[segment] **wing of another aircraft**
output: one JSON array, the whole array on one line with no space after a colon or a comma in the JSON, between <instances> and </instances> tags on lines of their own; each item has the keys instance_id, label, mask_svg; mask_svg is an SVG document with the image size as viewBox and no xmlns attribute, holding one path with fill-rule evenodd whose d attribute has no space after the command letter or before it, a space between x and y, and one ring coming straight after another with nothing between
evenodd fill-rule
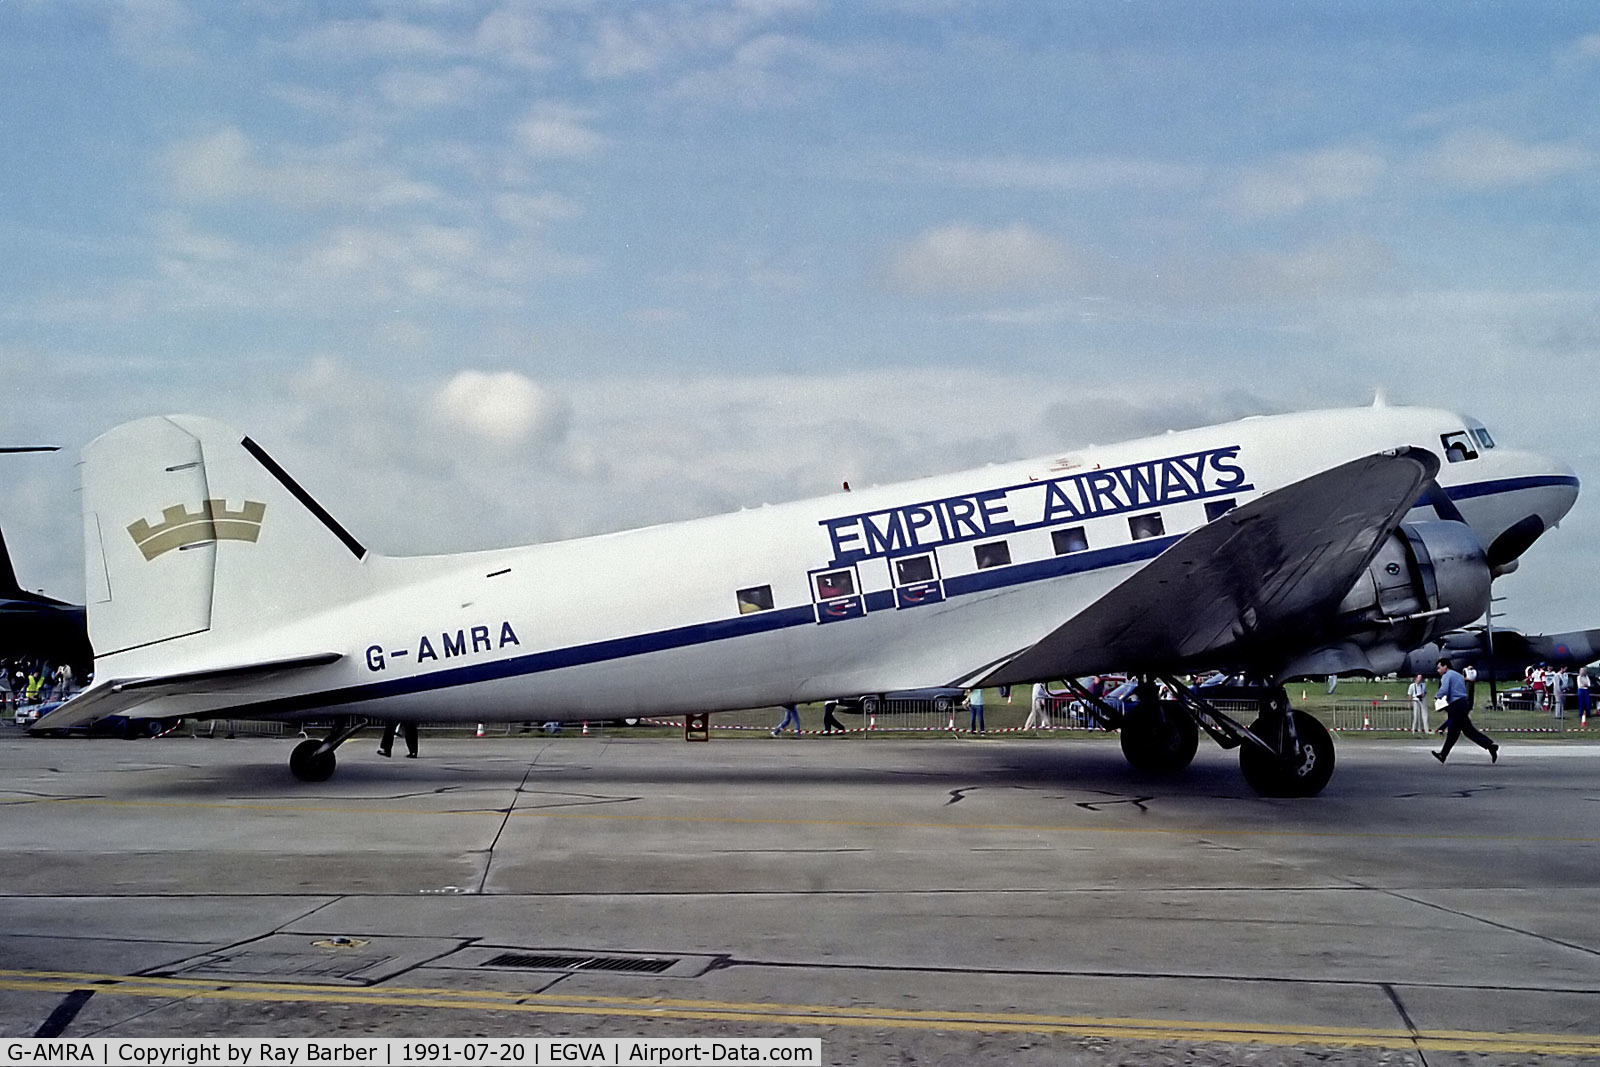
<instances>
[{"instance_id":1,"label":"wing of another aircraft","mask_svg":"<svg viewBox=\"0 0 1600 1067\"><path fill-rule=\"evenodd\" d=\"M1311 641L1373 558L1384 538L1398 526L1440 464L1427 450L1408 448L1352 461L1266 494L1193 531L1099 600L1030 647L962 684L989 686L1120 671L1166 673L1202 666L1271 667Z\"/></svg>"},{"instance_id":2,"label":"wing of another aircraft","mask_svg":"<svg viewBox=\"0 0 1600 1067\"><path fill-rule=\"evenodd\" d=\"M82 725L112 714L138 718L141 706L159 700L162 718L202 715L230 706L290 692L276 683L296 673L335 662L342 658L340 653L330 652L197 672L112 681L93 687L40 718L30 729L37 733Z\"/></svg>"}]
</instances>

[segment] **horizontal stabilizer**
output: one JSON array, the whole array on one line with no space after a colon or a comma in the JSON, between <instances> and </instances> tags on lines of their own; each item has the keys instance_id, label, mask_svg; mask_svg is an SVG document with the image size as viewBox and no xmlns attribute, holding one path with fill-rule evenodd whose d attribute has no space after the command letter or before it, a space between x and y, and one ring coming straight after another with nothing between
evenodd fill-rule
<instances>
[{"instance_id":1,"label":"horizontal stabilizer","mask_svg":"<svg viewBox=\"0 0 1600 1067\"><path fill-rule=\"evenodd\" d=\"M343 655L332 651L296 657L206 670L142 678L116 679L96 684L35 722L30 729L35 733L80 726L112 714L143 719L140 708L154 704L160 708L160 718L205 715L237 706L294 692L278 683L302 671L338 662Z\"/></svg>"},{"instance_id":2,"label":"horizontal stabilizer","mask_svg":"<svg viewBox=\"0 0 1600 1067\"><path fill-rule=\"evenodd\" d=\"M1268 668L1326 621L1372 559L1384 538L1398 526L1438 467L1438 460L1424 449L1406 448L1352 461L1261 496L1196 529L1065 624L969 684L988 686L1115 672L1179 672L1203 667Z\"/></svg>"}]
</instances>

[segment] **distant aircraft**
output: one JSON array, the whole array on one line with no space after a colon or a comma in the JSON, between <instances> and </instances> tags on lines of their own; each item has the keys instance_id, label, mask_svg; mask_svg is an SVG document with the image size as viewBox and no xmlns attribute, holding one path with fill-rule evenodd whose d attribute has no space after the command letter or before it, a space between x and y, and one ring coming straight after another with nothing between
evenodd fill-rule
<instances>
[{"instance_id":1,"label":"distant aircraft","mask_svg":"<svg viewBox=\"0 0 1600 1067\"><path fill-rule=\"evenodd\" d=\"M117 427L85 448L82 463L89 629L98 655L96 684L35 726L67 727L109 714L333 721L331 733L296 746L289 767L303 781L332 775L337 747L371 721L582 720L737 709L943 685L978 687L1128 671L1147 680L1203 669L1244 672L1274 683L1297 675L1396 670L1408 650L1485 613L1492 574L1504 571L1574 504L1580 483L1565 464L1498 446L1481 423L1439 410L1375 407L1267 417L629 532L454 556L391 558L372 553L250 438L195 415L148 418ZM1180 705L1142 700L1120 720L1124 749L1137 767L1183 768L1193 756L1200 728L1239 756L1251 786L1271 795L1314 795L1329 781L1335 759L1330 734L1275 683L1253 724L1238 723L1197 696Z\"/></svg>"},{"instance_id":2,"label":"distant aircraft","mask_svg":"<svg viewBox=\"0 0 1600 1067\"><path fill-rule=\"evenodd\" d=\"M88 638L84 607L25 590L20 586L2 535L0 535L0 655L11 657L30 657L53 665L68 664L79 682L86 681L92 668L93 654Z\"/></svg>"},{"instance_id":3,"label":"distant aircraft","mask_svg":"<svg viewBox=\"0 0 1600 1067\"><path fill-rule=\"evenodd\" d=\"M19 583L4 538L0 535L0 655L12 657L30 657L55 665L68 664L80 682L86 680L92 667L92 651L89 645L84 608L23 589ZM58 446L0 446L0 454L58 452Z\"/></svg>"},{"instance_id":4,"label":"distant aircraft","mask_svg":"<svg viewBox=\"0 0 1600 1067\"><path fill-rule=\"evenodd\" d=\"M1446 656L1456 664L1473 664L1486 680L1491 665L1490 642L1493 646L1492 666L1494 678L1521 680L1527 667L1539 664L1567 667L1583 666L1600 660L1600 628L1552 634L1525 634L1513 629L1496 628L1491 637L1482 629L1459 630L1444 634L1411 653L1400 671L1403 676L1421 673L1431 677L1438 659Z\"/></svg>"}]
</instances>

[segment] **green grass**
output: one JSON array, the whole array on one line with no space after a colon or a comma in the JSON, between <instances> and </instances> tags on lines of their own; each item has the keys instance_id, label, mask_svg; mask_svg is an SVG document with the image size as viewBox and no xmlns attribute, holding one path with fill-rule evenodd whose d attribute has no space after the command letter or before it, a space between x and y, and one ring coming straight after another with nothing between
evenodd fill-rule
<instances>
[{"instance_id":1,"label":"green grass","mask_svg":"<svg viewBox=\"0 0 1600 1067\"><path fill-rule=\"evenodd\" d=\"M1295 683L1288 687L1293 706L1309 711L1342 735L1378 738L1409 739L1410 708L1405 693L1406 683L1399 680L1342 680L1333 694L1328 694L1324 683ZM1553 721L1547 713L1487 709L1488 688L1479 684L1474 723L1491 734L1498 730L1528 739L1544 739L1600 737L1600 721L1590 730L1579 729L1577 715L1570 711L1564 725ZM1028 716L1031 687L1014 687L1009 705L996 689L985 690L985 719L988 732L1014 736L1045 736L1060 739L1095 739L1110 736L1102 731L1077 729L1042 732L1020 732ZM777 707L712 714L710 721L713 735L719 738L743 737L765 739L783 716ZM628 737L682 737L682 726L592 727L589 736ZM875 733L851 733L847 737L946 737L944 730L901 732L890 729L892 716L883 716ZM800 705L802 730L819 734L823 725L822 704ZM840 720L853 731L867 726L863 716L841 715ZM955 714L956 736L964 736L968 717L964 707ZM566 738L583 737L580 724L568 724L559 736ZM486 728L492 736L505 736L508 728L498 724ZM1436 728L1442 721L1441 713L1430 710L1430 724ZM1244 712L1231 712L1238 718L1248 718ZM1363 728L1363 720L1371 723L1373 728ZM1392 722L1397 728L1383 729Z\"/></svg>"}]
</instances>

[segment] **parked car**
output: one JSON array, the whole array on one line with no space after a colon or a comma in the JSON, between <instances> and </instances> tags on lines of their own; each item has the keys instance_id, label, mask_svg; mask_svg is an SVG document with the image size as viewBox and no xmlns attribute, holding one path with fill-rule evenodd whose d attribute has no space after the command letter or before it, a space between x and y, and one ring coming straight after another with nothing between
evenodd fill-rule
<instances>
[{"instance_id":1,"label":"parked car","mask_svg":"<svg viewBox=\"0 0 1600 1067\"><path fill-rule=\"evenodd\" d=\"M42 730L32 729L32 724L65 702L56 701L18 707L17 724L30 726L30 735L46 737L82 737L136 740L161 736L174 730L182 722L182 718L140 719L117 715L108 715L85 724ZM21 717L24 709L31 714L26 724Z\"/></svg>"}]
</instances>

